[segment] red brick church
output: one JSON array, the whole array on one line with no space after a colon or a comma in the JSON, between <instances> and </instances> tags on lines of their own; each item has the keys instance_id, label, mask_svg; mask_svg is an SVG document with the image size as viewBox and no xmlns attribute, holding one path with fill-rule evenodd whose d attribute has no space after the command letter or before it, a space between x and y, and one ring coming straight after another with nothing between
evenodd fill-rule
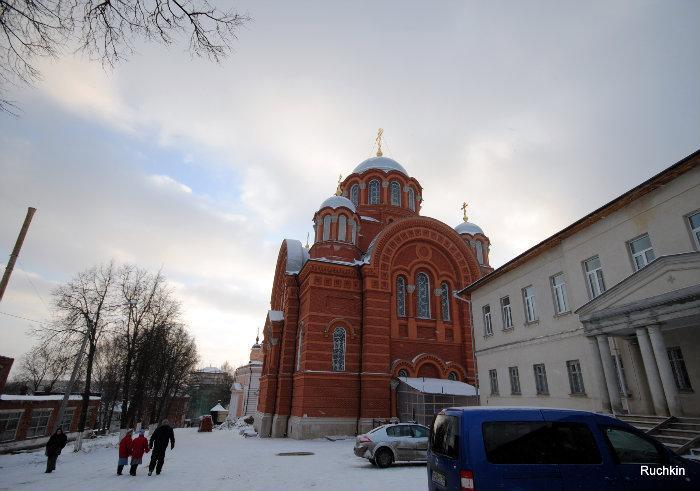
<instances>
[{"instance_id":1,"label":"red brick church","mask_svg":"<svg viewBox=\"0 0 700 491\"><path fill-rule=\"evenodd\" d=\"M374 420L396 417L396 377L424 377L455 380L475 384L470 305L452 294L491 270L488 260L489 240L478 226L465 220L454 228L432 218L421 216L422 186L401 164L382 155L380 145L376 156L362 162L339 184L335 195L325 200L313 216L315 235L312 247L292 239L283 240L278 257L271 297L271 308L265 321L263 349L264 357L255 426L261 436L307 438L336 434L347 435L369 430Z\"/></svg>"}]
</instances>

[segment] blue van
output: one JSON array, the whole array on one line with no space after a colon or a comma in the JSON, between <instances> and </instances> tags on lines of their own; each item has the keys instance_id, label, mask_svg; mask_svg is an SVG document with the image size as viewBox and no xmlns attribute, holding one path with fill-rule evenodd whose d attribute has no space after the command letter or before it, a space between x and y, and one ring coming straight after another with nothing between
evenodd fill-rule
<instances>
[{"instance_id":1,"label":"blue van","mask_svg":"<svg viewBox=\"0 0 700 491\"><path fill-rule=\"evenodd\" d=\"M427 459L427 472L430 491L509 491L601 491L700 490L700 463L681 458L658 442L628 424L609 416L589 412L561 409L504 407L445 408L436 417L431 430Z\"/></svg>"}]
</instances>

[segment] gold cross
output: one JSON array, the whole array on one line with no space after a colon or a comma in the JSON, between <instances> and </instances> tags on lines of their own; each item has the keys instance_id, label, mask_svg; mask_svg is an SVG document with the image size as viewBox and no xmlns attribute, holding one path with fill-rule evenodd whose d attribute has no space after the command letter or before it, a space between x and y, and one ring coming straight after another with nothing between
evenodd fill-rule
<instances>
[{"instance_id":1,"label":"gold cross","mask_svg":"<svg viewBox=\"0 0 700 491\"><path fill-rule=\"evenodd\" d=\"M468 221L467 212L466 212L468 205L468 203L464 202L461 208L463 211L463 218L464 222L466 222Z\"/></svg>"},{"instance_id":2,"label":"gold cross","mask_svg":"<svg viewBox=\"0 0 700 491\"><path fill-rule=\"evenodd\" d=\"M379 157L383 156L382 150L381 148L383 133L383 129L379 127L375 141L377 145L377 154L376 152L377 157Z\"/></svg>"},{"instance_id":3,"label":"gold cross","mask_svg":"<svg viewBox=\"0 0 700 491\"><path fill-rule=\"evenodd\" d=\"M341 196L342 194L341 184L342 180L342 175L343 174L339 175L337 189L335 194L337 195L335 196Z\"/></svg>"}]
</instances>

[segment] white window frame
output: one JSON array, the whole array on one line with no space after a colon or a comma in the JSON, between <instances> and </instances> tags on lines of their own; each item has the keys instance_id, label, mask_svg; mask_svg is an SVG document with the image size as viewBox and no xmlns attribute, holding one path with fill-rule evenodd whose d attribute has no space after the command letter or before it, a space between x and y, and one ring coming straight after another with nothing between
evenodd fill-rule
<instances>
[{"instance_id":1,"label":"white window frame","mask_svg":"<svg viewBox=\"0 0 700 491\"><path fill-rule=\"evenodd\" d=\"M381 185L380 181L376 179L371 179L368 184L368 194L367 196L368 200L368 204L372 205L376 205L381 204Z\"/></svg>"},{"instance_id":2,"label":"white window frame","mask_svg":"<svg viewBox=\"0 0 700 491\"><path fill-rule=\"evenodd\" d=\"M59 423L63 429L64 433L69 433L71 425L75 415L76 406L71 406L65 408L63 416L63 420ZM66 422L67 416L70 412L71 416L70 421Z\"/></svg>"},{"instance_id":3,"label":"white window frame","mask_svg":"<svg viewBox=\"0 0 700 491\"><path fill-rule=\"evenodd\" d=\"M522 394L519 376L519 371L518 366L509 366L508 369L509 376L511 388L511 395L520 395Z\"/></svg>"},{"instance_id":4,"label":"white window frame","mask_svg":"<svg viewBox=\"0 0 700 491\"><path fill-rule=\"evenodd\" d=\"M45 437L48 431L48 426L53 410L52 408L33 408L30 417L30 421L27 430L26 437L27 439ZM43 431L40 435L38 432L43 426ZM36 417L36 423L34 422Z\"/></svg>"},{"instance_id":5,"label":"white window frame","mask_svg":"<svg viewBox=\"0 0 700 491\"><path fill-rule=\"evenodd\" d=\"M355 206L359 206L360 195L359 188L359 184L356 183L351 186L350 191L350 197L351 201Z\"/></svg>"},{"instance_id":6,"label":"white window frame","mask_svg":"<svg viewBox=\"0 0 700 491\"><path fill-rule=\"evenodd\" d=\"M645 233L637 237L628 241L627 244L628 250L631 256L633 268L637 271L641 270L656 259L656 257L650 237L648 233ZM648 247L635 252L633 248L634 243L636 243L645 239L650 243Z\"/></svg>"},{"instance_id":7,"label":"white window frame","mask_svg":"<svg viewBox=\"0 0 700 491\"><path fill-rule=\"evenodd\" d=\"M490 395L500 395L499 393L498 380L498 376L497 369L490 369L489 371L490 389L491 390Z\"/></svg>"},{"instance_id":8,"label":"white window frame","mask_svg":"<svg viewBox=\"0 0 700 491\"><path fill-rule=\"evenodd\" d=\"M570 360L566 361L566 365L570 388L570 395L585 395L586 393L582 373L580 362L577 358L576 360Z\"/></svg>"},{"instance_id":9,"label":"white window frame","mask_svg":"<svg viewBox=\"0 0 700 491\"><path fill-rule=\"evenodd\" d=\"M401 184L397 181L391 181L390 186L390 204L393 206L401 206Z\"/></svg>"},{"instance_id":10,"label":"white window frame","mask_svg":"<svg viewBox=\"0 0 700 491\"><path fill-rule=\"evenodd\" d=\"M427 273L423 272L418 272L416 275L416 317L420 319L431 319L431 287L430 278ZM427 311L424 315L421 315L421 299L423 298L423 294L425 299ZM425 277L427 286L424 291L421 288L419 278L421 277Z\"/></svg>"},{"instance_id":11,"label":"white window frame","mask_svg":"<svg viewBox=\"0 0 700 491\"><path fill-rule=\"evenodd\" d=\"M484 325L484 336L493 336L492 316L490 306L490 304L485 304L487 305L482 306L482 314Z\"/></svg>"},{"instance_id":12,"label":"white window frame","mask_svg":"<svg viewBox=\"0 0 700 491\"><path fill-rule=\"evenodd\" d=\"M10 442L16 440L17 434L22 418L24 414L24 409L13 409L9 410L0 410L0 415L4 416L7 415L7 421L15 421L14 431L13 435L11 439L6 438L2 438L2 434L0 432L0 442ZM5 432L13 431L6 428L4 431Z\"/></svg>"},{"instance_id":13,"label":"white window frame","mask_svg":"<svg viewBox=\"0 0 700 491\"><path fill-rule=\"evenodd\" d=\"M599 255L594 255L583 261L582 264L586 281L587 288L590 299L596 298L606 291L602 265ZM598 260L599 267L589 270L588 267L589 263L594 260Z\"/></svg>"},{"instance_id":14,"label":"white window frame","mask_svg":"<svg viewBox=\"0 0 700 491\"><path fill-rule=\"evenodd\" d=\"M534 288L532 285L528 285L528 286L522 289L522 295L523 299L524 309L526 324L534 323L538 321L538 317L537 313Z\"/></svg>"},{"instance_id":15,"label":"white window frame","mask_svg":"<svg viewBox=\"0 0 700 491\"><path fill-rule=\"evenodd\" d=\"M692 240L696 250L700 251L700 210L696 211L686 215L686 223L690 232ZM693 217L697 217L698 225L695 227L693 227Z\"/></svg>"},{"instance_id":16,"label":"white window frame","mask_svg":"<svg viewBox=\"0 0 700 491\"><path fill-rule=\"evenodd\" d=\"M499 303L502 316L503 330L510 330L514 328L512 312L512 304L508 295L500 298ZM504 300L508 301L507 305L504 304Z\"/></svg>"},{"instance_id":17,"label":"white window frame","mask_svg":"<svg viewBox=\"0 0 700 491\"><path fill-rule=\"evenodd\" d=\"M560 272L550 277L550 286L552 290L554 310L556 315L562 315L570 312L568 297L566 290L566 278L563 272ZM556 282L556 278L561 278L561 283Z\"/></svg>"}]
</instances>

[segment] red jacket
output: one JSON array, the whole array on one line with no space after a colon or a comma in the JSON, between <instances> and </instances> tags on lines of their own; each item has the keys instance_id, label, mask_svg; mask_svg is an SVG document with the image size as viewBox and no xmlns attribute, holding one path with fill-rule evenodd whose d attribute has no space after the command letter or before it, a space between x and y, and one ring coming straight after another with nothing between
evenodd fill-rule
<instances>
[{"instance_id":1,"label":"red jacket","mask_svg":"<svg viewBox=\"0 0 700 491\"><path fill-rule=\"evenodd\" d=\"M132 442L131 450L131 454L133 459L141 459L145 453L149 452L148 440L142 435L137 436Z\"/></svg>"},{"instance_id":2,"label":"red jacket","mask_svg":"<svg viewBox=\"0 0 700 491\"><path fill-rule=\"evenodd\" d=\"M127 433L122 439L119 444L119 458L127 458L131 455L132 451L132 438L131 433Z\"/></svg>"}]
</instances>

